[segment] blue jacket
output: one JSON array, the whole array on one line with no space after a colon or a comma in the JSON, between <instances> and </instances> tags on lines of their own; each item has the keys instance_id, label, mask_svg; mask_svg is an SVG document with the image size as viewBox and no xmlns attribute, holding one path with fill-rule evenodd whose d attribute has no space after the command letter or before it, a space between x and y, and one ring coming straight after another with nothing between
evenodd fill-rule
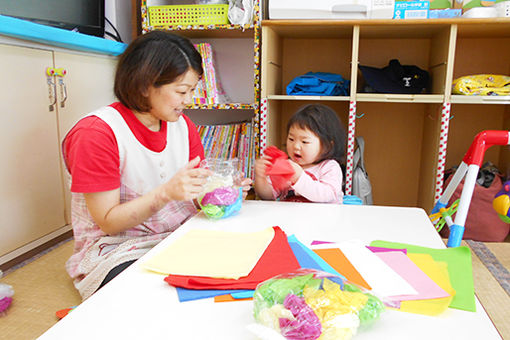
<instances>
[{"instance_id":1,"label":"blue jacket","mask_svg":"<svg viewBox=\"0 0 510 340\"><path fill-rule=\"evenodd\" d=\"M286 89L287 95L308 95L331 96L349 96L349 89L350 81L343 79L342 75L324 72L309 72L305 74L297 77L288 84Z\"/></svg>"}]
</instances>

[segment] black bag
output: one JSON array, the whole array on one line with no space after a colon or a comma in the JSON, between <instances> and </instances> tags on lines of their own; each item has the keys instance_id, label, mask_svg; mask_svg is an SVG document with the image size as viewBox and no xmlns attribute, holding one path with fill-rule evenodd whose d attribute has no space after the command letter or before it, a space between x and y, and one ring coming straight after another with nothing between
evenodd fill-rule
<instances>
[{"instance_id":1,"label":"black bag","mask_svg":"<svg viewBox=\"0 0 510 340\"><path fill-rule=\"evenodd\" d=\"M429 73L414 65L401 65L397 59L391 59L387 67L377 68L369 66L359 66L366 83L365 92L389 93L418 94L424 92L428 88L429 82Z\"/></svg>"}]
</instances>

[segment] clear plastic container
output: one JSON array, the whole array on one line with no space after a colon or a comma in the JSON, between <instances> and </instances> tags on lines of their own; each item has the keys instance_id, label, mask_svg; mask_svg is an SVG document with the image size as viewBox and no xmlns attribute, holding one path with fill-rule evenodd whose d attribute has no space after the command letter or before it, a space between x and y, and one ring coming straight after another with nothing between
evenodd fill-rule
<instances>
[{"instance_id":1,"label":"clear plastic container","mask_svg":"<svg viewBox=\"0 0 510 340\"><path fill-rule=\"evenodd\" d=\"M198 202L202 210L207 217L214 219L226 218L236 213L241 209L242 203L242 188L240 184L243 176L239 170L239 160L235 158L230 160L209 159L201 160L200 167L210 169L213 173L208 179L203 192L198 198Z\"/></svg>"}]
</instances>

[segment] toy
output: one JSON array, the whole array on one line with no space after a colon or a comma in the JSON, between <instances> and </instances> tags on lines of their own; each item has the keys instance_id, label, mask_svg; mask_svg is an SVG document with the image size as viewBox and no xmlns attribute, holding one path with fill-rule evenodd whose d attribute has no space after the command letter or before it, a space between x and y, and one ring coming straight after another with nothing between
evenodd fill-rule
<instances>
[{"instance_id":1,"label":"toy","mask_svg":"<svg viewBox=\"0 0 510 340\"><path fill-rule=\"evenodd\" d=\"M226 218L239 211L242 205L242 188L238 185L241 178L241 173L237 170L239 162L237 158L229 160L206 159L201 162L200 166L209 169L213 171L213 175L209 177L203 193L198 197L198 202L203 212L210 218L215 219Z\"/></svg>"},{"instance_id":2,"label":"toy","mask_svg":"<svg viewBox=\"0 0 510 340\"><path fill-rule=\"evenodd\" d=\"M496 212L502 221L506 223L510 223L510 181L508 181L503 184L503 188L495 195L493 202L493 207Z\"/></svg>"},{"instance_id":3,"label":"toy","mask_svg":"<svg viewBox=\"0 0 510 340\"><path fill-rule=\"evenodd\" d=\"M278 275L259 284L254 293L254 315L256 322L264 328L273 330L280 334L286 339L314 340L319 338L323 340L334 339L350 339L356 332L360 325L369 325L377 319L385 308L381 300L374 296L364 291L356 285L343 280L339 277L328 273L311 269L300 269L294 272Z\"/></svg>"},{"instance_id":4,"label":"toy","mask_svg":"<svg viewBox=\"0 0 510 340\"><path fill-rule=\"evenodd\" d=\"M458 206L460 200L456 200L449 208L445 208L443 207L439 209L439 212L429 215L429 217L431 221L435 226L435 227L438 232L441 231L446 222L449 228L452 224L453 226L453 221L452 216L456 213Z\"/></svg>"},{"instance_id":5,"label":"toy","mask_svg":"<svg viewBox=\"0 0 510 340\"><path fill-rule=\"evenodd\" d=\"M465 176L465 183L462 191L454 221L450 226L450 232L447 244L448 247L459 247L464 233L464 228L478 173L483 161L485 151L490 147L494 145L510 145L510 140L509 131L488 130L480 132L476 135L470 147L464 156L462 161L449 184L435 205L430 216L440 212L441 208L445 208L449 200Z\"/></svg>"},{"instance_id":6,"label":"toy","mask_svg":"<svg viewBox=\"0 0 510 340\"><path fill-rule=\"evenodd\" d=\"M6 284L0 283L0 315L3 315L4 313L9 307L12 303L12 299L14 292L12 286ZM4 276L3 275L2 271L0 271L0 277Z\"/></svg>"}]
</instances>

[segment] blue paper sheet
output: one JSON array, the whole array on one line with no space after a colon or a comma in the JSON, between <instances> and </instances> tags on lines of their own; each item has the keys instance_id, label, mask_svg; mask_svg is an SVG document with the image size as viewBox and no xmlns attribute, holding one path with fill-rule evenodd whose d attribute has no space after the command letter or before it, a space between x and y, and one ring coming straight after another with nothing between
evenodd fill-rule
<instances>
[{"instance_id":1,"label":"blue paper sheet","mask_svg":"<svg viewBox=\"0 0 510 340\"><path fill-rule=\"evenodd\" d=\"M251 292L251 296L253 296L253 290L197 290L181 288L177 287L178 298L180 302L190 301L200 299L208 298L220 295Z\"/></svg>"},{"instance_id":2,"label":"blue paper sheet","mask_svg":"<svg viewBox=\"0 0 510 340\"><path fill-rule=\"evenodd\" d=\"M309 248L300 242L294 235L288 236L288 241L296 257L302 268L308 268L320 270L340 277L344 280L347 280L344 276L339 273L324 260Z\"/></svg>"}]
</instances>

